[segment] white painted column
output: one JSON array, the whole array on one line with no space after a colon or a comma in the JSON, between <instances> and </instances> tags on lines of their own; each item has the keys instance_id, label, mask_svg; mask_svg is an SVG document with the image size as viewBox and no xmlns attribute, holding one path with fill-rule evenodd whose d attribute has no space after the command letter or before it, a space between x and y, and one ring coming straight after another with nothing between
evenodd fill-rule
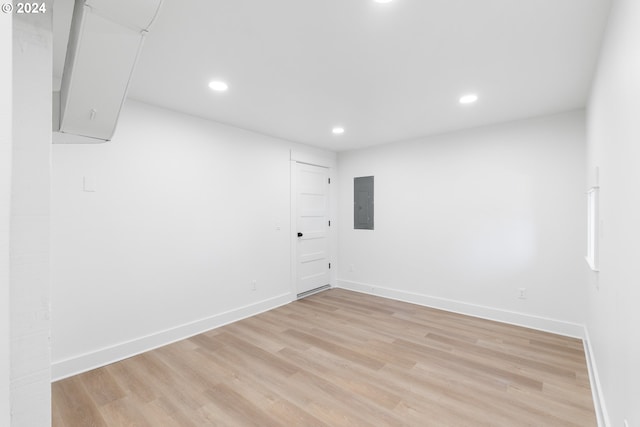
<instances>
[{"instance_id":1,"label":"white painted column","mask_svg":"<svg viewBox=\"0 0 640 427\"><path fill-rule=\"evenodd\" d=\"M47 12L39 15L13 15L13 106L10 247L10 267L11 381L10 385L11 413L11 427L34 427L51 425L50 350L50 237L50 199L52 88L52 57L51 4L47 2Z\"/></svg>"},{"instance_id":2,"label":"white painted column","mask_svg":"<svg viewBox=\"0 0 640 427\"><path fill-rule=\"evenodd\" d=\"M0 426L10 425L10 285L9 277L10 253L9 249L10 235L11 168L12 148L11 144L12 114L12 15L0 14L0 21L0 162Z\"/></svg>"}]
</instances>

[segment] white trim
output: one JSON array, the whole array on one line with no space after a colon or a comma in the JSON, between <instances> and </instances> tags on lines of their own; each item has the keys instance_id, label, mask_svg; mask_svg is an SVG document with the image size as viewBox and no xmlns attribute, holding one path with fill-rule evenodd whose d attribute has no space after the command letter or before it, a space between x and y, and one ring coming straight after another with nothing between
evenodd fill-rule
<instances>
[{"instance_id":1,"label":"white trim","mask_svg":"<svg viewBox=\"0 0 640 427\"><path fill-rule=\"evenodd\" d=\"M297 243L297 196L296 192L297 186L297 161L292 159L290 162L290 288L293 295L297 295L297 261L296 257ZM291 151L292 156L293 158L293 151Z\"/></svg>"},{"instance_id":2,"label":"white trim","mask_svg":"<svg viewBox=\"0 0 640 427\"><path fill-rule=\"evenodd\" d=\"M596 265L592 258L591 258L587 256L584 257L590 269L595 272L599 272L599 270Z\"/></svg>"},{"instance_id":3,"label":"white trim","mask_svg":"<svg viewBox=\"0 0 640 427\"><path fill-rule=\"evenodd\" d=\"M415 293L386 288L370 284L339 279L336 287L383 297L467 315L501 322L557 334L574 338L582 339L583 343L591 388L596 415L599 427L611 427L594 354L587 328L583 325L569 322L489 307Z\"/></svg>"},{"instance_id":4,"label":"white trim","mask_svg":"<svg viewBox=\"0 0 640 427\"><path fill-rule=\"evenodd\" d=\"M598 424L599 427L610 427L610 423L608 413L605 402L603 391L599 377L596 361L587 327L585 327L584 332L585 336L583 341L591 388Z\"/></svg>"},{"instance_id":5,"label":"white trim","mask_svg":"<svg viewBox=\"0 0 640 427\"><path fill-rule=\"evenodd\" d=\"M387 288L359 282L338 279L337 287L350 290L384 297L448 311L481 318L534 329L580 339L584 339L584 326L580 324L516 312L459 301L410 292Z\"/></svg>"},{"instance_id":6,"label":"white trim","mask_svg":"<svg viewBox=\"0 0 640 427\"><path fill-rule=\"evenodd\" d=\"M336 153L332 152L328 152L310 148L303 150L290 150L290 160L295 162L308 164L333 169L336 167Z\"/></svg>"},{"instance_id":7,"label":"white trim","mask_svg":"<svg viewBox=\"0 0 640 427\"><path fill-rule=\"evenodd\" d=\"M599 187L594 185L587 193L587 254L584 258L592 271L599 272Z\"/></svg>"},{"instance_id":8,"label":"white trim","mask_svg":"<svg viewBox=\"0 0 640 427\"><path fill-rule=\"evenodd\" d=\"M295 300L295 294L285 293L248 305L214 315L210 317L158 332L132 340L52 363L52 382L113 363L193 336L258 314L287 304Z\"/></svg>"}]
</instances>

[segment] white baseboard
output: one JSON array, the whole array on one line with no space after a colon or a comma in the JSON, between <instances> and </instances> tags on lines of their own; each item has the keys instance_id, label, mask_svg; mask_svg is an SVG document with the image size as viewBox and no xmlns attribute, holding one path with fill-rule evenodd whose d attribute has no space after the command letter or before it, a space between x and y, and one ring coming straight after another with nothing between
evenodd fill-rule
<instances>
[{"instance_id":1,"label":"white baseboard","mask_svg":"<svg viewBox=\"0 0 640 427\"><path fill-rule=\"evenodd\" d=\"M588 332L588 328L585 327L585 337L583 340L586 358L594 404L599 427L610 427L610 423L608 413L605 402L602 388L596 364L595 357L591 343L590 337Z\"/></svg>"},{"instance_id":2,"label":"white baseboard","mask_svg":"<svg viewBox=\"0 0 640 427\"><path fill-rule=\"evenodd\" d=\"M611 427L599 378L596 364L587 329L584 325L520 313L483 306L442 298L392 289L364 283L338 279L337 287L345 289L379 296L458 313L553 333L565 336L582 339L588 368L595 409L599 427Z\"/></svg>"},{"instance_id":3,"label":"white baseboard","mask_svg":"<svg viewBox=\"0 0 640 427\"><path fill-rule=\"evenodd\" d=\"M610 424L588 331L583 325L483 306L442 298L381 287L369 284L339 279L336 287L430 307L472 316L554 333L583 340L596 413L599 427L609 427ZM295 300L293 293L286 293L262 301L225 312L200 320L95 351L52 363L51 371L52 381L56 381L119 361L207 331L287 304Z\"/></svg>"},{"instance_id":4,"label":"white baseboard","mask_svg":"<svg viewBox=\"0 0 640 427\"><path fill-rule=\"evenodd\" d=\"M217 314L213 316L152 334L129 341L66 359L53 362L51 368L52 382L113 363L190 337L204 332L287 304L293 301L296 297L291 293L285 293L262 301Z\"/></svg>"},{"instance_id":5,"label":"white baseboard","mask_svg":"<svg viewBox=\"0 0 640 427\"><path fill-rule=\"evenodd\" d=\"M384 297L457 313L534 329L580 339L584 339L584 326L579 324L495 308L432 296L387 288L369 284L339 279L337 287Z\"/></svg>"}]
</instances>

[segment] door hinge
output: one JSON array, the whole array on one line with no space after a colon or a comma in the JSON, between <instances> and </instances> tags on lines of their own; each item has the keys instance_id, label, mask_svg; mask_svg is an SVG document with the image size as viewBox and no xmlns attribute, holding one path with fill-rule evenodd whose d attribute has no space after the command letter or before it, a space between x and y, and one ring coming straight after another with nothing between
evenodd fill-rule
<instances>
[{"instance_id":1,"label":"door hinge","mask_svg":"<svg viewBox=\"0 0 640 427\"><path fill-rule=\"evenodd\" d=\"M329 177L328 179L328 183L330 184L331 183L331 179Z\"/></svg>"},{"instance_id":2,"label":"door hinge","mask_svg":"<svg viewBox=\"0 0 640 427\"><path fill-rule=\"evenodd\" d=\"M329 228L331 226L331 222L329 219L328 224Z\"/></svg>"},{"instance_id":3,"label":"door hinge","mask_svg":"<svg viewBox=\"0 0 640 427\"><path fill-rule=\"evenodd\" d=\"M329 263L329 269L331 269L331 263Z\"/></svg>"}]
</instances>

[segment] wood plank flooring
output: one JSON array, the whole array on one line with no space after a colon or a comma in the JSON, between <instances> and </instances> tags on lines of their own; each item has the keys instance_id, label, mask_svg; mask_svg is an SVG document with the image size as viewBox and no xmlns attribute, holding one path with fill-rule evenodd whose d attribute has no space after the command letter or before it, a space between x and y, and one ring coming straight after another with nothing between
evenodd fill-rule
<instances>
[{"instance_id":1,"label":"wood plank flooring","mask_svg":"<svg viewBox=\"0 0 640 427\"><path fill-rule=\"evenodd\" d=\"M596 426L596 421L582 341L339 289L332 289L259 315L126 360L53 383L53 426L60 427L121 426L529 426Z\"/></svg>"}]
</instances>

